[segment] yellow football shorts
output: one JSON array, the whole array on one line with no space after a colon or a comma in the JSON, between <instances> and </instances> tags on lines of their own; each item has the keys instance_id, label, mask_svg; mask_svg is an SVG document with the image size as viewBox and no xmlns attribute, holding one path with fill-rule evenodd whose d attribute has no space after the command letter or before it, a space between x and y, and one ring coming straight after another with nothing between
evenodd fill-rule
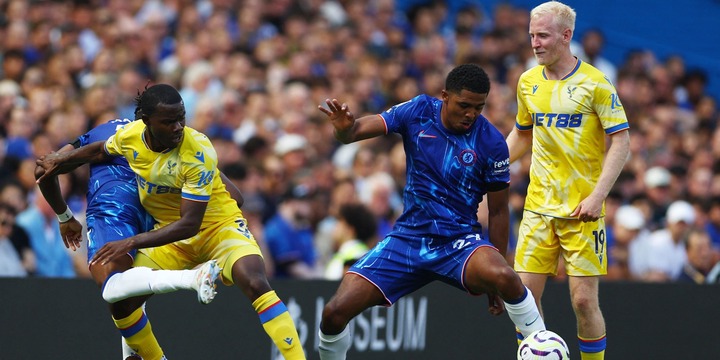
<instances>
[{"instance_id":1,"label":"yellow football shorts","mask_svg":"<svg viewBox=\"0 0 720 360\"><path fill-rule=\"evenodd\" d=\"M232 273L232 267L238 259L248 255L257 255L262 256L259 246L247 227L246 220L242 218L231 219L200 230L194 237L153 248L140 249L135 259L134 266L144 266L156 269L176 270L191 269L214 258L222 268L222 282L228 286L233 284Z\"/></svg>"},{"instance_id":2,"label":"yellow football shorts","mask_svg":"<svg viewBox=\"0 0 720 360\"><path fill-rule=\"evenodd\" d=\"M518 242L515 255L515 270L521 272L556 275L560 255L564 259L567 274L571 276L595 276L607 274L606 235L604 217L595 222L585 222L575 219L558 218L535 213L525 210L519 229Z\"/></svg>"}]
</instances>

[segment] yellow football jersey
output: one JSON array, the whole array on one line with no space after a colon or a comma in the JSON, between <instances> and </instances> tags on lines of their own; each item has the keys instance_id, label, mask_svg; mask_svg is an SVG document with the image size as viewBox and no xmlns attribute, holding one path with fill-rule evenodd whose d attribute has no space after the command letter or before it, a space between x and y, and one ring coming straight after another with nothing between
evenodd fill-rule
<instances>
[{"instance_id":1,"label":"yellow football jersey","mask_svg":"<svg viewBox=\"0 0 720 360\"><path fill-rule=\"evenodd\" d=\"M533 135L530 179L525 206L526 210L550 216L567 218L580 202L592 192L600 175L606 150L605 135L628 129L627 117L614 87L606 76L594 67L578 59L578 64L572 72L560 80L548 80L544 72L544 66L536 66L523 73L518 82L517 95L518 111L515 126L520 130L533 130Z\"/></svg>"},{"instance_id":2,"label":"yellow football jersey","mask_svg":"<svg viewBox=\"0 0 720 360\"><path fill-rule=\"evenodd\" d=\"M144 137L145 124L141 121L133 121L120 129L104 143L106 152L112 155L121 155L125 157L135 173L141 202L150 215L154 217L160 227L180 219L181 199L208 202L201 230L213 224L231 218L241 217L242 213L226 189L219 175L216 152L207 136L189 127L184 127L184 139L178 147L161 152L152 151L147 144Z\"/></svg>"}]
</instances>

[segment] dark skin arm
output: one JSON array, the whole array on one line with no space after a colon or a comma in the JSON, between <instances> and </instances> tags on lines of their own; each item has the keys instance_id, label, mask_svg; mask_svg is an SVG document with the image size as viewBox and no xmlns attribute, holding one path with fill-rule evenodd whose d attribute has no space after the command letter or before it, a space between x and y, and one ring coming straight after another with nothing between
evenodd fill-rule
<instances>
[{"instance_id":1,"label":"dark skin arm","mask_svg":"<svg viewBox=\"0 0 720 360\"><path fill-rule=\"evenodd\" d=\"M109 159L110 155L105 152L104 147L105 141L98 141L88 145L66 152L55 152L42 156L35 163L45 171L38 177L36 177L38 185L47 178L68 172L78 166L87 163L91 163L103 161ZM40 171L36 171L36 175L40 173Z\"/></svg>"},{"instance_id":2,"label":"dark skin arm","mask_svg":"<svg viewBox=\"0 0 720 360\"><path fill-rule=\"evenodd\" d=\"M505 189L487 193L488 221L488 228L489 240L499 251L504 259L507 251L509 235L509 209L508 205L509 199L509 189L507 186ZM489 312L494 315L501 315L504 311L504 305L503 301L498 294L488 293L489 307Z\"/></svg>"},{"instance_id":3,"label":"dark skin arm","mask_svg":"<svg viewBox=\"0 0 720 360\"><path fill-rule=\"evenodd\" d=\"M362 117L356 120L354 115L350 111L347 104L340 104L337 99L326 99L327 109L319 104L318 109L327 115L334 128L334 133L337 140L345 144L386 134L385 124L382 118L378 115L371 115Z\"/></svg>"},{"instance_id":4,"label":"dark skin arm","mask_svg":"<svg viewBox=\"0 0 720 360\"><path fill-rule=\"evenodd\" d=\"M39 189L48 203L56 214L62 214L67 208L67 204L62 196L58 180L57 175L41 178L45 171L41 166L37 166L35 172L35 176L38 181ZM83 227L78 220L73 217L65 223L59 223L60 232L65 246L74 251L78 249L82 240L82 233ZM69 144L58 150L58 153L66 153L71 151L75 148ZM62 167L61 172L68 172L81 164Z\"/></svg>"},{"instance_id":5,"label":"dark skin arm","mask_svg":"<svg viewBox=\"0 0 720 360\"><path fill-rule=\"evenodd\" d=\"M238 208L241 208L244 203L244 199L241 192L237 187L224 173L220 172L220 177L231 197L237 202Z\"/></svg>"},{"instance_id":6,"label":"dark skin arm","mask_svg":"<svg viewBox=\"0 0 720 360\"><path fill-rule=\"evenodd\" d=\"M91 261L91 265L98 263L105 265L109 261L125 254L131 250L158 246L195 236L199 230L208 203L188 200L182 200L181 207L181 218L165 227L141 234L119 241L106 244L95 255ZM39 176L38 183L46 183L54 174L62 173L67 166L89 162L96 162L106 160L109 156L104 149L104 141L99 141L68 152L48 154L37 161L38 167L42 169L37 172ZM239 205L244 201L240 192L225 176L221 174L222 179L231 195ZM58 191L57 197L64 203ZM59 200L56 197L53 201ZM61 213L66 209L62 208Z\"/></svg>"},{"instance_id":7,"label":"dark skin arm","mask_svg":"<svg viewBox=\"0 0 720 360\"><path fill-rule=\"evenodd\" d=\"M207 202L201 202L183 199L181 203L180 215L180 219L158 229L143 233L118 241L107 243L95 254L90 263L92 265L96 263L103 265L112 260L129 252L130 250L160 246L180 240L186 239L196 235L200 229L207 205Z\"/></svg>"},{"instance_id":8,"label":"dark skin arm","mask_svg":"<svg viewBox=\"0 0 720 360\"><path fill-rule=\"evenodd\" d=\"M509 187L501 190L487 193L488 221L488 228L489 240L499 251L505 258L507 250L509 235Z\"/></svg>"}]
</instances>

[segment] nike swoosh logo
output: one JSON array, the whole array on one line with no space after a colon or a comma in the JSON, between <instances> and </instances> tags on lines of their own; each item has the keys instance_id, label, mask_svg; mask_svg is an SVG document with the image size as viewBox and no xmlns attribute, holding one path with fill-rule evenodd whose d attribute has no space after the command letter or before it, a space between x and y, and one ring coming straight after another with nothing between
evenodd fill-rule
<instances>
[{"instance_id":1,"label":"nike swoosh logo","mask_svg":"<svg viewBox=\"0 0 720 360\"><path fill-rule=\"evenodd\" d=\"M529 326L535 323L539 317L539 313L534 320L528 323L525 323L525 326Z\"/></svg>"},{"instance_id":2,"label":"nike swoosh logo","mask_svg":"<svg viewBox=\"0 0 720 360\"><path fill-rule=\"evenodd\" d=\"M434 138L438 137L436 135L426 134L424 129L419 134L418 136L422 138Z\"/></svg>"}]
</instances>

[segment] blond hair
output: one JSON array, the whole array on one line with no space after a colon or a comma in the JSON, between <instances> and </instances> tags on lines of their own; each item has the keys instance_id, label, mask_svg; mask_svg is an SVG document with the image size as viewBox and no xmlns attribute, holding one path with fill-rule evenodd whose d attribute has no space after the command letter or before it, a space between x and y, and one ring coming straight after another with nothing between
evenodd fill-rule
<instances>
[{"instance_id":1,"label":"blond hair","mask_svg":"<svg viewBox=\"0 0 720 360\"><path fill-rule=\"evenodd\" d=\"M530 15L530 19L545 15L553 15L554 21L556 25L560 26L563 30L567 28L574 32L576 16L576 11L567 5L557 1L549 1L539 5L531 10Z\"/></svg>"}]
</instances>

